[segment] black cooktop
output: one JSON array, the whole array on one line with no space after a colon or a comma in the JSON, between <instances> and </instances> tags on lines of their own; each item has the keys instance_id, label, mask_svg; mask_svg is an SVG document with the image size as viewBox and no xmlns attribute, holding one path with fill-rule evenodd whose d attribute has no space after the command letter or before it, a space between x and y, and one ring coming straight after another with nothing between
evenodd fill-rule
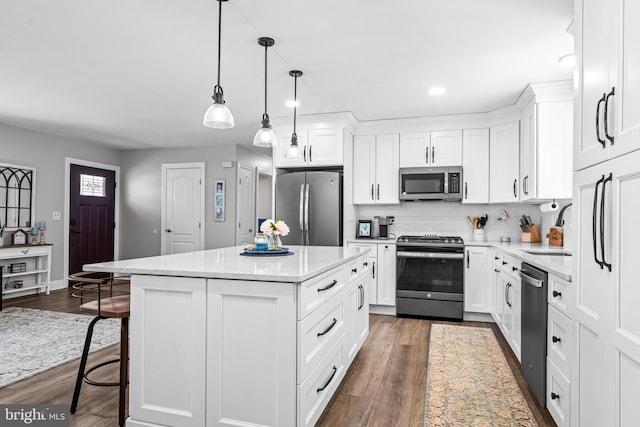
<instances>
[{"instance_id":1,"label":"black cooktop","mask_svg":"<svg viewBox=\"0 0 640 427\"><path fill-rule=\"evenodd\" d=\"M422 244L425 245L440 245L444 244L449 245L464 245L463 239L458 236L449 236L427 235L416 236L402 235L397 240L398 243Z\"/></svg>"}]
</instances>

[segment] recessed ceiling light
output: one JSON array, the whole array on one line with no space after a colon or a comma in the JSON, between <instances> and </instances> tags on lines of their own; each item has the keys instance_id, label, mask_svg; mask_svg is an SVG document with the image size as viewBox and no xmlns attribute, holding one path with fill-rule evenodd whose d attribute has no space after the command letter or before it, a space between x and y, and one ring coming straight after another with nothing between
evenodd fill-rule
<instances>
[{"instance_id":1,"label":"recessed ceiling light","mask_svg":"<svg viewBox=\"0 0 640 427\"><path fill-rule=\"evenodd\" d=\"M299 107L300 105L299 101L290 100L286 102L285 105L290 108Z\"/></svg>"},{"instance_id":2,"label":"recessed ceiling light","mask_svg":"<svg viewBox=\"0 0 640 427\"><path fill-rule=\"evenodd\" d=\"M575 56L572 52L572 54L568 54L563 56L559 58L559 62L562 67L570 68L575 66Z\"/></svg>"},{"instance_id":3,"label":"recessed ceiling light","mask_svg":"<svg viewBox=\"0 0 640 427\"><path fill-rule=\"evenodd\" d=\"M446 91L447 90L443 87L433 87L428 90L429 95L441 95L445 93Z\"/></svg>"}]
</instances>

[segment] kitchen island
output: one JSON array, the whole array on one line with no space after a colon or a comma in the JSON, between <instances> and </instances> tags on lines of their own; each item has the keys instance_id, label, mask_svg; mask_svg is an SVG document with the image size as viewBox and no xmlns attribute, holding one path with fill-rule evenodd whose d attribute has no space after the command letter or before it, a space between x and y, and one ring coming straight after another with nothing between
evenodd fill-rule
<instances>
[{"instance_id":1,"label":"kitchen island","mask_svg":"<svg viewBox=\"0 0 640 427\"><path fill-rule=\"evenodd\" d=\"M126 426L228 426L232 425L309 426L315 424L368 334L368 315L369 269L366 251L351 248L290 246L293 255L249 257L240 255L244 248L237 247L85 265L84 270L107 272L131 276L130 366L129 415Z\"/></svg>"}]
</instances>

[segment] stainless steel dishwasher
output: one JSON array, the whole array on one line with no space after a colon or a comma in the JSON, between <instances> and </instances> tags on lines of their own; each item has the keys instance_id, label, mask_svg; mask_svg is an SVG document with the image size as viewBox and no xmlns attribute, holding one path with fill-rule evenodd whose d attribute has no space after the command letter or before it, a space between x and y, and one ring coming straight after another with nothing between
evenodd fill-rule
<instances>
[{"instance_id":1,"label":"stainless steel dishwasher","mask_svg":"<svg viewBox=\"0 0 640 427\"><path fill-rule=\"evenodd\" d=\"M521 373L532 389L540 404L544 407L546 403L546 386L547 322L547 295L548 277L547 272L524 262L521 265L520 274L522 286L521 301L521 335L522 339L521 354Z\"/></svg>"}]
</instances>

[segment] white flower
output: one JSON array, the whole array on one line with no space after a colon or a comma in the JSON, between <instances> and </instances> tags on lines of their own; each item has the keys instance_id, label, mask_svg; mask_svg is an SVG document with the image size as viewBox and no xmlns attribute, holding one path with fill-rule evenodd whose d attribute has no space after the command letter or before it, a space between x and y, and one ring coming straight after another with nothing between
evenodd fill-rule
<instances>
[{"instance_id":1,"label":"white flower","mask_svg":"<svg viewBox=\"0 0 640 427\"><path fill-rule=\"evenodd\" d=\"M260 231L266 235L270 235L274 234L277 235L285 236L289 234L290 230L286 223L279 218L274 219L276 220L270 218L265 220L260 227Z\"/></svg>"}]
</instances>

